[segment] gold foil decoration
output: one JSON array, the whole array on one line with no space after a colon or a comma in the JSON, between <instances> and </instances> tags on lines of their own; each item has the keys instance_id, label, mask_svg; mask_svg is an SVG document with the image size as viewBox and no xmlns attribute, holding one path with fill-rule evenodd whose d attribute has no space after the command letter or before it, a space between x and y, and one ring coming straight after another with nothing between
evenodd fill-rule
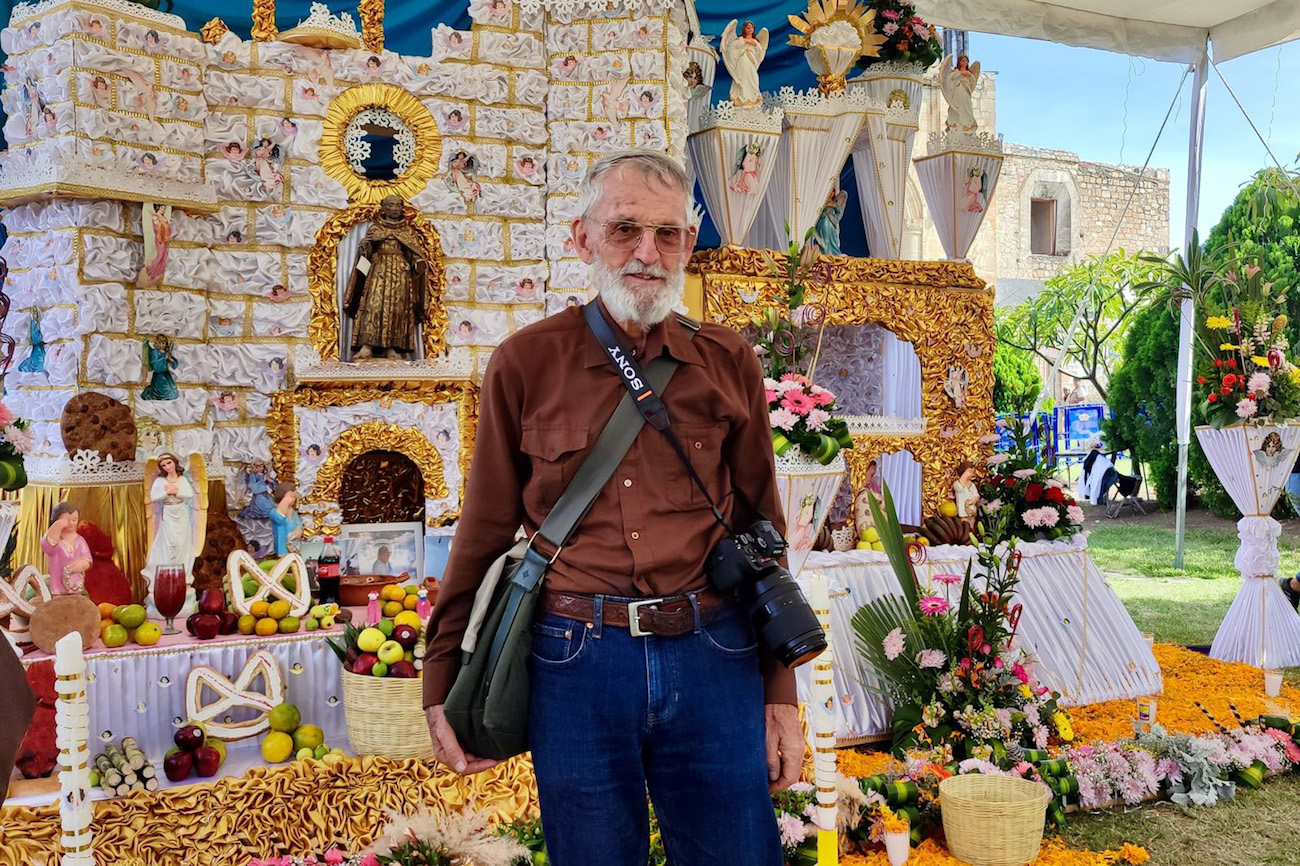
<instances>
[{"instance_id":1,"label":"gold foil decoration","mask_svg":"<svg viewBox=\"0 0 1300 866\"><path fill-rule=\"evenodd\" d=\"M922 415L927 425L923 435L856 435L854 449L845 453L854 494L861 489L870 460L905 448L922 467L922 509L925 516L936 514L941 503L950 499L955 466L967 459L981 465L993 448L977 440L994 429L992 356L996 340L993 325L993 293L968 263L926 262L823 256L828 278L824 286L813 282L808 288L807 301L824 303L829 325L880 325L914 346L922 371ZM784 281L771 275L761 251L741 247L697 252L689 267L703 277L705 318L740 330L751 325L754 318L772 304ZM970 374L965 407L958 411L942 388L950 364L961 364Z\"/></svg>"},{"instance_id":2,"label":"gold foil decoration","mask_svg":"<svg viewBox=\"0 0 1300 866\"><path fill-rule=\"evenodd\" d=\"M442 458L434 446L419 430L379 421L368 421L345 430L329 445L328 456L319 468L311 492L301 498L304 504L327 502L338 503L344 473L352 459L366 452L378 450L394 451L405 455L413 460L423 475L425 499L439 499L449 495L443 469Z\"/></svg>"},{"instance_id":3,"label":"gold foil decoration","mask_svg":"<svg viewBox=\"0 0 1300 866\"><path fill-rule=\"evenodd\" d=\"M442 142L436 123L429 111L415 96L403 88L390 84L365 84L351 87L339 94L328 106L318 150L320 164L327 174L345 187L351 203L374 204L394 193L407 200L417 195L438 172ZM415 135L415 154L405 172L394 180L374 180L365 178L353 170L344 142L344 136L348 126L358 113L369 108L384 108L396 115Z\"/></svg>"},{"instance_id":4,"label":"gold foil decoration","mask_svg":"<svg viewBox=\"0 0 1300 866\"><path fill-rule=\"evenodd\" d=\"M361 21L363 44L365 49L374 52L381 52L384 47L384 19L385 5L384 0L359 0L358 13Z\"/></svg>"},{"instance_id":5,"label":"gold foil decoration","mask_svg":"<svg viewBox=\"0 0 1300 866\"><path fill-rule=\"evenodd\" d=\"M308 280L313 309L307 332L321 360L337 360L339 356L340 314L336 284L339 244L357 224L375 220L379 209L377 203L353 206L330 217L318 232L308 260ZM432 358L445 353L448 315L442 299L445 276L445 258L436 229L408 202L405 206L404 215L424 244L428 268L426 276L428 295L425 300L426 313L421 328L425 358Z\"/></svg>"},{"instance_id":6,"label":"gold foil decoration","mask_svg":"<svg viewBox=\"0 0 1300 866\"><path fill-rule=\"evenodd\" d=\"M229 30L228 26L218 17L214 17L201 27L201 34L203 42L210 45L216 45Z\"/></svg>"},{"instance_id":7,"label":"gold foil decoration","mask_svg":"<svg viewBox=\"0 0 1300 866\"><path fill-rule=\"evenodd\" d=\"M477 421L478 387L470 382L407 382L388 385L367 384L339 385L320 383L301 383L292 391L283 391L274 395L267 419L267 429L271 444L272 458L279 480L295 482L300 445L294 411L298 407L319 410L381 400L425 403L431 405L452 402L458 403L459 465L462 483L458 498L463 501L464 485L469 473ZM432 478L419 458L404 447L389 447L374 441L360 450L393 450L410 457L422 471L427 492ZM432 445L418 431L410 430L418 438L428 447L437 458L439 494L428 494L432 498L440 498L448 495L441 459ZM425 515L427 521L445 525L459 517L459 509L454 509L442 515ZM334 483L336 496L346 464L344 460ZM317 476L316 488L321 486L323 466ZM330 443L331 459L337 445Z\"/></svg>"},{"instance_id":8,"label":"gold foil decoration","mask_svg":"<svg viewBox=\"0 0 1300 866\"><path fill-rule=\"evenodd\" d=\"M263 42L274 41L279 33L278 29L275 23L275 0L254 0L252 14L252 25L250 33L254 41Z\"/></svg>"}]
</instances>

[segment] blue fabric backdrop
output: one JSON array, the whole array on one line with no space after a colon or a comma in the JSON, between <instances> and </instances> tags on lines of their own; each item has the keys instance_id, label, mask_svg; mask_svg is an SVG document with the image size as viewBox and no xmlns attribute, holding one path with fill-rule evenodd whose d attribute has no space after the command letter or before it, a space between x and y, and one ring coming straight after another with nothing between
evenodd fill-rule
<instances>
[{"instance_id":1,"label":"blue fabric backdrop","mask_svg":"<svg viewBox=\"0 0 1300 866\"><path fill-rule=\"evenodd\" d=\"M757 28L767 27L770 31L769 51L761 68L762 86L765 92L789 85L801 90L814 86L815 80L804 59L802 50L787 43L792 32L786 16L799 10L788 0L750 0L741 20L753 20ZM471 27L467 0L429 3L418 0L387 0L385 10L385 45L388 50L407 55L429 55L431 51L431 29L441 22L465 31ZM216 14L238 35L247 39L251 26L252 0L215 4L207 0L179 0L171 11L183 18L193 33ZM842 243L846 254L865 255L867 251L851 162L847 162L841 174L840 187L851 191L842 221ZM703 33L718 36L737 13L729 4L719 3L696 5ZM277 0L277 25L284 30L294 26L309 13L310 0ZM714 86L714 99L726 98L731 80L720 62ZM700 237L700 246L717 246L720 238L707 220ZM349 11L357 18L356 5L340 5L326 1L334 13ZM13 2L2 0L3 20L7 23Z\"/></svg>"}]
</instances>

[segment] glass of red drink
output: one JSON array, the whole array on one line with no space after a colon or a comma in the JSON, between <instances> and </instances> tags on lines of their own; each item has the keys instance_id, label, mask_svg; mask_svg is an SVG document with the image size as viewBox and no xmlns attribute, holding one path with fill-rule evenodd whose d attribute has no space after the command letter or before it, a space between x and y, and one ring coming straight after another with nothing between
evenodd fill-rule
<instances>
[{"instance_id":1,"label":"glass of red drink","mask_svg":"<svg viewBox=\"0 0 1300 866\"><path fill-rule=\"evenodd\" d=\"M169 564L156 567L153 591L154 604L160 614L166 618L166 627L162 634L173 635L181 633L174 627L174 618L183 608L188 590L184 566Z\"/></svg>"}]
</instances>

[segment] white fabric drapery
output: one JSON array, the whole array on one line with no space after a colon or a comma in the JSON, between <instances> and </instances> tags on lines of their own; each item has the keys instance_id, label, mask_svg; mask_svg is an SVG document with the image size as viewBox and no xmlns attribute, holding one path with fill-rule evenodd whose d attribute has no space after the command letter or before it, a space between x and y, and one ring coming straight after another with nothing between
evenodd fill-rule
<instances>
[{"instance_id":1,"label":"white fabric drapery","mask_svg":"<svg viewBox=\"0 0 1300 866\"><path fill-rule=\"evenodd\" d=\"M911 342L899 340L892 332L884 330L882 336L882 353L884 378L882 414L887 417L921 419L921 365Z\"/></svg>"},{"instance_id":2,"label":"white fabric drapery","mask_svg":"<svg viewBox=\"0 0 1300 866\"><path fill-rule=\"evenodd\" d=\"M1037 659L1035 671L1041 683L1061 693L1064 705L1074 706L1161 693L1163 686L1159 665L1123 604L1087 553L1084 535L1066 541L1021 543L1018 548L1023 554L1017 599L1025 606L1017 634ZM889 736L892 711L888 700L870 690L881 683L857 653L851 619L858 608L883 595L901 592L884 553L857 550L846 553L813 553L805 563L805 575L818 571L830 582L832 628L830 634L837 661L831 675L836 692L837 738L842 741ZM915 568L920 584L929 585L936 574L963 573L974 552L973 547L937 546L929 549L927 561ZM800 700L809 698L811 672L806 665L795 670ZM960 588L938 586L956 603Z\"/></svg>"},{"instance_id":3,"label":"white fabric drapery","mask_svg":"<svg viewBox=\"0 0 1300 866\"><path fill-rule=\"evenodd\" d=\"M880 455L879 461L879 471L881 479L890 489L900 523L911 526L919 526L921 522L921 466L908 450Z\"/></svg>"},{"instance_id":4,"label":"white fabric drapery","mask_svg":"<svg viewBox=\"0 0 1300 866\"><path fill-rule=\"evenodd\" d=\"M999 154L943 150L914 160L919 180L939 238L949 260L965 262L968 252L990 206L1004 158Z\"/></svg>"}]
</instances>

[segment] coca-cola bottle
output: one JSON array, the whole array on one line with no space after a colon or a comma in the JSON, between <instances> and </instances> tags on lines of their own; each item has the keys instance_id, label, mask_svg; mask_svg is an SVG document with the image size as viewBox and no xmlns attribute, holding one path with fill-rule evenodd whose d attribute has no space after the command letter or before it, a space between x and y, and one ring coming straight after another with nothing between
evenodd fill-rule
<instances>
[{"instance_id":1,"label":"coca-cola bottle","mask_svg":"<svg viewBox=\"0 0 1300 866\"><path fill-rule=\"evenodd\" d=\"M316 573L319 595L319 603L324 604L337 603L339 599L339 587L341 554L339 548L335 545L333 536L325 536L322 551L316 561Z\"/></svg>"}]
</instances>

